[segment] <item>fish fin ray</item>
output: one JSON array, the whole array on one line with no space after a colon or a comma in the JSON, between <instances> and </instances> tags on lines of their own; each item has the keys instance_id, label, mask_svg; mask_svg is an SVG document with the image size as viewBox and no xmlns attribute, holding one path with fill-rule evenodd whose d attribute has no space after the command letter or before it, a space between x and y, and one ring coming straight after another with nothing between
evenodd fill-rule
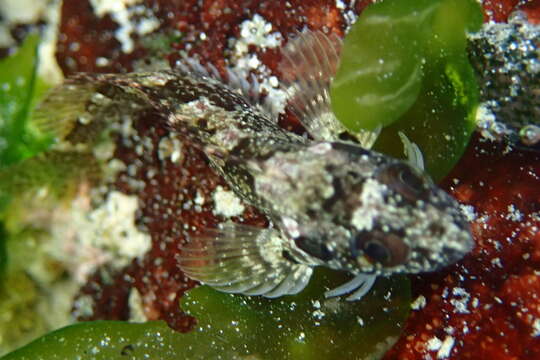
<instances>
[{"instance_id":1,"label":"fish fin ray","mask_svg":"<svg viewBox=\"0 0 540 360\"><path fill-rule=\"evenodd\" d=\"M425 165L424 158L422 152L418 146L418 145L410 141L404 133L400 131L398 134L403 144L404 148L404 152L406 156L409 163L421 170L425 170Z\"/></svg>"},{"instance_id":2,"label":"fish fin ray","mask_svg":"<svg viewBox=\"0 0 540 360\"><path fill-rule=\"evenodd\" d=\"M341 285L336 288L326 292L325 295L326 298L340 296L348 293L352 293L346 299L349 301L355 301L360 299L366 294L367 294L373 285L376 279L376 275L368 274L364 274L360 273L352 279L344 284Z\"/></svg>"},{"instance_id":3,"label":"fish fin ray","mask_svg":"<svg viewBox=\"0 0 540 360\"><path fill-rule=\"evenodd\" d=\"M204 234L191 238L189 243L183 246L179 258L180 267L188 277L224 292L239 293L250 295L261 295L269 297L275 297L297 293L305 287L312 273L312 266L293 262L283 257L282 252L287 246L287 242L276 229L268 229L229 223L218 229L208 229Z\"/></svg>"},{"instance_id":4,"label":"fish fin ray","mask_svg":"<svg viewBox=\"0 0 540 360\"><path fill-rule=\"evenodd\" d=\"M339 55L341 48L341 40L336 34L326 35L321 31L305 31L297 34L297 36L289 41L282 52L283 57L279 65L279 69L282 74L282 88L288 94L289 100L287 107L299 120L310 134L317 140L335 140L345 129L335 116L331 109L329 87L339 63Z\"/></svg>"}]
</instances>

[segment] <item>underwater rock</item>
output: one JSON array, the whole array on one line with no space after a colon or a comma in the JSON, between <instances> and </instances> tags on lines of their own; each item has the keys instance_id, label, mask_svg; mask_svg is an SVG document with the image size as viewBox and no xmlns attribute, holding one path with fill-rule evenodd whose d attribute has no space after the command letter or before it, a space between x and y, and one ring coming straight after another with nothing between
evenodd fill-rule
<instances>
[{"instance_id":1,"label":"underwater rock","mask_svg":"<svg viewBox=\"0 0 540 360\"><path fill-rule=\"evenodd\" d=\"M477 124L480 130L485 137L496 140L504 139L513 143L520 143L529 147L540 143L540 25L530 24L524 11L518 11L511 14L507 23L485 23L481 30L469 36L469 52L471 61L475 68L479 83L482 103L477 114Z\"/></svg>"}]
</instances>

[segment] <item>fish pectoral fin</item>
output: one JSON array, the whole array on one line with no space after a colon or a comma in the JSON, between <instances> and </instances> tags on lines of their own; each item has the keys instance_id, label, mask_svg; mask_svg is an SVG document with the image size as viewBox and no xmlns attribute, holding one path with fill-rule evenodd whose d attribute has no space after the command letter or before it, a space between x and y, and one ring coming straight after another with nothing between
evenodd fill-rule
<instances>
[{"instance_id":1,"label":"fish pectoral fin","mask_svg":"<svg viewBox=\"0 0 540 360\"><path fill-rule=\"evenodd\" d=\"M348 293L352 293L345 300L352 301L360 300L363 296L367 294L372 287L376 279L376 275L366 274L358 274L352 279L346 283L332 290L326 292L325 295L326 298L340 296Z\"/></svg>"},{"instance_id":2,"label":"fish pectoral fin","mask_svg":"<svg viewBox=\"0 0 540 360\"><path fill-rule=\"evenodd\" d=\"M400 131L398 133L401 140L404 146L404 152L406 156L409 163L421 170L425 169L424 157L419 147L415 143L411 142L408 138L404 133Z\"/></svg>"},{"instance_id":3,"label":"fish pectoral fin","mask_svg":"<svg viewBox=\"0 0 540 360\"><path fill-rule=\"evenodd\" d=\"M287 242L277 230L261 228L232 223L224 225L221 229L210 229L200 236L191 238L189 243L180 248L181 252L179 259L180 268L190 278L225 292L252 295L262 295L270 298L295 294L301 291L308 283L313 271L311 266L294 262L283 256Z\"/></svg>"}]
</instances>

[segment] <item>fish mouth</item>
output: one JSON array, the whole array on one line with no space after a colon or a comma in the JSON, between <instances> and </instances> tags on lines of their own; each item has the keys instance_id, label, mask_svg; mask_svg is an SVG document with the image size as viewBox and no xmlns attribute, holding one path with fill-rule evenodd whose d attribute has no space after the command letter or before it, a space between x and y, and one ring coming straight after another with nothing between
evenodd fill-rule
<instances>
[{"instance_id":1,"label":"fish mouth","mask_svg":"<svg viewBox=\"0 0 540 360\"><path fill-rule=\"evenodd\" d=\"M469 225L464 228L462 228L451 237L447 236L442 247L436 251L430 248L417 248L413 250L411 258L411 267L414 273L434 272L443 269L460 261L469 253L474 249L474 242Z\"/></svg>"}]
</instances>

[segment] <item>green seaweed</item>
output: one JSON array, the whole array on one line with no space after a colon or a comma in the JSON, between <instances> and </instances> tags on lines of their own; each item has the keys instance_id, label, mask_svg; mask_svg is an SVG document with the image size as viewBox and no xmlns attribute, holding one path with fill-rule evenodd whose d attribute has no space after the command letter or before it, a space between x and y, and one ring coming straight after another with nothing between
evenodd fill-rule
<instances>
[{"instance_id":1,"label":"green seaweed","mask_svg":"<svg viewBox=\"0 0 540 360\"><path fill-rule=\"evenodd\" d=\"M38 98L45 92L48 85L37 77L37 49L40 38L36 33L27 37L21 47L14 55L0 60L0 168L32 156L45 149L50 142L28 128L28 121L31 114L31 110L35 105Z\"/></svg>"},{"instance_id":2,"label":"green seaweed","mask_svg":"<svg viewBox=\"0 0 540 360\"><path fill-rule=\"evenodd\" d=\"M295 296L289 296L274 300L221 293L203 285L190 291L182 298L182 309L199 319L194 331L184 334L176 333L161 322L150 322L143 324L133 324L109 321L81 323L55 331L6 356L1 360L48 359L90 359L101 360L158 358L163 359L303 359L310 360L336 358L359 359L381 357L397 338L408 313L410 297L408 281L401 277L378 280L376 286L361 302L348 302L341 299L324 299L324 287L333 286L343 280L342 274L322 269L315 276L323 279L322 284L311 283L306 290Z\"/></svg>"},{"instance_id":3,"label":"green seaweed","mask_svg":"<svg viewBox=\"0 0 540 360\"><path fill-rule=\"evenodd\" d=\"M466 54L466 32L478 30L482 23L482 13L480 5L474 0L388 0L371 5L364 11L345 39L340 67L332 85L331 96L334 111L347 128L353 131L364 129L372 130L379 126L384 127L375 149L397 156L404 154L397 132L402 131L413 141L419 145L425 156L427 170L434 178L439 179L446 175L461 156L475 127L474 116L479 99L477 84Z\"/></svg>"}]
</instances>

